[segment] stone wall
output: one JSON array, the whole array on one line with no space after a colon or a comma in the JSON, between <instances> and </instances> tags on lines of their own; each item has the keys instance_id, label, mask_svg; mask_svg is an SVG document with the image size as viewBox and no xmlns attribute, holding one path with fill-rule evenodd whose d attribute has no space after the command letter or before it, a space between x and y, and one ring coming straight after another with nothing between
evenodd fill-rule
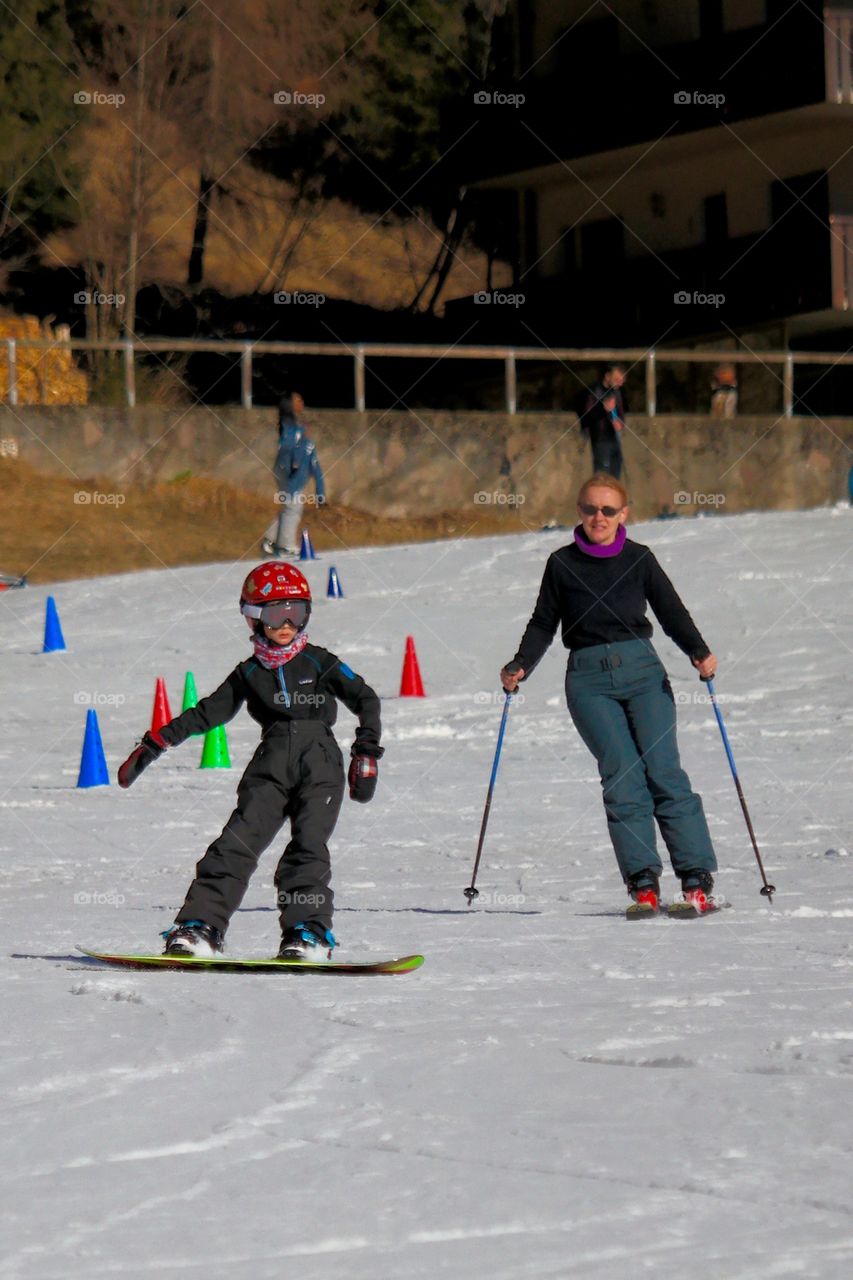
<instances>
[{"instance_id":1,"label":"stone wall","mask_svg":"<svg viewBox=\"0 0 853 1280\"><path fill-rule=\"evenodd\" d=\"M510 510L513 502L523 502L525 521L570 520L576 488L589 471L590 452L572 413L499 414L419 411L367 412L310 410L331 501L391 516L411 516L494 504ZM631 417L623 440L635 518L646 518L667 508L687 514L700 510L796 509L833 503L847 496L853 444L853 419L837 419L744 417L729 421L698 417ZM170 480L183 474L211 476L241 488L273 494L276 486L271 469L276 447L275 410L195 407L184 411L143 406L131 411L94 407L0 407L0 450L5 457L20 457L39 471L82 479L107 478L116 490Z\"/></svg>"}]
</instances>

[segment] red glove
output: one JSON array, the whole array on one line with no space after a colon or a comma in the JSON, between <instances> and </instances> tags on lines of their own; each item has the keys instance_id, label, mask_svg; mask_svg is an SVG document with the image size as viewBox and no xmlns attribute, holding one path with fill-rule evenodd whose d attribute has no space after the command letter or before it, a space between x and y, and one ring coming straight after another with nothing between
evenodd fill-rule
<instances>
[{"instance_id":1,"label":"red glove","mask_svg":"<svg viewBox=\"0 0 853 1280\"><path fill-rule=\"evenodd\" d=\"M141 741L123 764L118 768L118 784L123 788L129 788L143 771L167 749L167 745L158 731L150 731L145 733Z\"/></svg>"},{"instance_id":2,"label":"red glove","mask_svg":"<svg viewBox=\"0 0 853 1280\"><path fill-rule=\"evenodd\" d=\"M348 772L349 794L352 800L362 803L367 803L372 799L376 789L378 777L378 761L372 755L353 754Z\"/></svg>"}]
</instances>

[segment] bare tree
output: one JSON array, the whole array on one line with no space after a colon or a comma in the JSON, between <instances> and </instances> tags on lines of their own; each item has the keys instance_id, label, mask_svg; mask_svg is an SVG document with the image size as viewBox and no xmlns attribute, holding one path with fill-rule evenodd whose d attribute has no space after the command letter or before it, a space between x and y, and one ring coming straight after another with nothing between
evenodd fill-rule
<instances>
[{"instance_id":1,"label":"bare tree","mask_svg":"<svg viewBox=\"0 0 853 1280\"><path fill-rule=\"evenodd\" d=\"M207 0L189 13L182 24L182 38L190 42L197 61L180 121L187 165L196 168L196 212L186 280L192 287L203 283L206 241L212 224L228 235L228 210L259 197L259 187L253 169L271 146L281 151L284 141L319 129L320 122L333 108L347 78L346 48L359 34L358 6L346 0L245 0L238 9L228 0ZM287 190L276 193L283 210L273 258L260 279L276 281L310 223L310 198L319 192L319 180L312 185L305 173L293 173Z\"/></svg>"}]
</instances>

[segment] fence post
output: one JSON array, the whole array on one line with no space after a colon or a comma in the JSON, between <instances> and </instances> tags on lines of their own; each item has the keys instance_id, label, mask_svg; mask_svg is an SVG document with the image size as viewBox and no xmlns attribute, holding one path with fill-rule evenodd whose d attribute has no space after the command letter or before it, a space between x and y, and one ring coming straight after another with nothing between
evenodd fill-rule
<instances>
[{"instance_id":1,"label":"fence post","mask_svg":"<svg viewBox=\"0 0 853 1280\"><path fill-rule=\"evenodd\" d=\"M132 341L126 341L124 345L125 385L127 408L135 408L136 400L135 375L134 358L134 347Z\"/></svg>"},{"instance_id":2,"label":"fence post","mask_svg":"<svg viewBox=\"0 0 853 1280\"><path fill-rule=\"evenodd\" d=\"M356 410L360 412L366 412L365 373L364 350L363 344L356 344L354 350L354 367L355 401Z\"/></svg>"},{"instance_id":3,"label":"fence post","mask_svg":"<svg viewBox=\"0 0 853 1280\"><path fill-rule=\"evenodd\" d=\"M506 410L509 415L515 415L517 411L517 375L515 355L514 350L509 350L505 357L505 386Z\"/></svg>"},{"instance_id":4,"label":"fence post","mask_svg":"<svg viewBox=\"0 0 853 1280\"><path fill-rule=\"evenodd\" d=\"M647 354L646 361L646 415L653 418L656 414L656 354L654 349L650 349Z\"/></svg>"},{"instance_id":5,"label":"fence post","mask_svg":"<svg viewBox=\"0 0 853 1280\"><path fill-rule=\"evenodd\" d=\"M16 339L10 338L7 343L8 385L8 404L13 407L18 404L17 378Z\"/></svg>"},{"instance_id":6,"label":"fence post","mask_svg":"<svg viewBox=\"0 0 853 1280\"><path fill-rule=\"evenodd\" d=\"M783 415L789 418L793 416L794 393L794 360L793 355L790 351L786 353L783 370Z\"/></svg>"},{"instance_id":7,"label":"fence post","mask_svg":"<svg viewBox=\"0 0 853 1280\"><path fill-rule=\"evenodd\" d=\"M252 408L252 342L246 342L241 353L241 403L243 408Z\"/></svg>"}]
</instances>

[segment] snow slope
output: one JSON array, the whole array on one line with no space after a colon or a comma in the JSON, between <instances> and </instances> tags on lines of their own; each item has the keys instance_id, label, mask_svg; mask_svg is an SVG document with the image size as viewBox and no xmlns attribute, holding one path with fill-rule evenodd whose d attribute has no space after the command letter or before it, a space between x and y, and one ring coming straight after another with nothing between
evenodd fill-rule
<instances>
[{"instance_id":1,"label":"snow slope","mask_svg":"<svg viewBox=\"0 0 853 1280\"><path fill-rule=\"evenodd\" d=\"M853 1079L850 786L851 512L842 509L648 524L632 531L658 553L722 664L716 685L776 899L767 906L711 708L687 660L655 629L679 701L682 759L705 800L731 910L706 921L627 924L593 762L574 733L561 696L565 653L555 645L512 708L474 909L464 904L500 717L495 672L514 652L548 555L567 533L343 552L334 559L347 598L324 600L327 560L307 567L318 600L310 635L346 659L385 695L386 755L373 805L345 804L333 849L342 957L424 951L427 965L409 977L356 979L96 971L73 959L73 944L149 950L181 902L196 859L223 824L258 731L243 713L227 728L234 769L199 772L200 740L156 763L131 791L75 789L86 706L96 705L112 774L149 721L155 676L165 675L175 711L187 668L206 692L249 650L235 602L246 564L143 573L56 587L68 653L40 655L45 589L0 595L4 723L0 752L4 1021L2 1025L4 1276L64 1280L95 1275L368 1280L680 1277L696 1280L835 1279L853 1274L851 1083ZM277 943L270 850L230 931L231 952L268 955ZM428 698L396 699L405 635L415 635ZM342 709L338 735L348 745L353 719Z\"/></svg>"}]
</instances>

